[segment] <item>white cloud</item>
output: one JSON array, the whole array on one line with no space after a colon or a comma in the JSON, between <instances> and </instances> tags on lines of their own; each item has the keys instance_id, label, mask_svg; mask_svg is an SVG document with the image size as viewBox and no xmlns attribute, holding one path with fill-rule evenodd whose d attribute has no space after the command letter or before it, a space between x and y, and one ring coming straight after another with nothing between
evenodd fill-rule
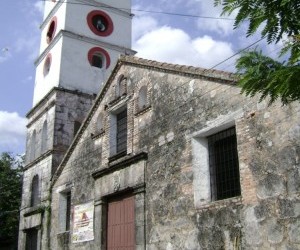
<instances>
[{"instance_id":1,"label":"white cloud","mask_svg":"<svg viewBox=\"0 0 300 250\"><path fill-rule=\"evenodd\" d=\"M4 63L6 61L12 56L9 50L9 48L2 48L0 51L0 63Z\"/></svg>"},{"instance_id":2,"label":"white cloud","mask_svg":"<svg viewBox=\"0 0 300 250\"><path fill-rule=\"evenodd\" d=\"M19 37L14 44L15 50L17 53L24 52L27 54L27 60L31 62L35 60L37 58L39 51L39 47L40 35L34 34L32 36L28 37Z\"/></svg>"},{"instance_id":3,"label":"white cloud","mask_svg":"<svg viewBox=\"0 0 300 250\"><path fill-rule=\"evenodd\" d=\"M133 20L132 30L133 38L134 41L138 39L142 36L156 28L157 28L157 21L152 17L145 15L141 15L139 16L135 16Z\"/></svg>"},{"instance_id":4,"label":"white cloud","mask_svg":"<svg viewBox=\"0 0 300 250\"><path fill-rule=\"evenodd\" d=\"M26 118L24 118L20 116L15 112L11 113L6 111L0 111L0 147L1 151L10 151L19 150L21 144L25 145L26 129L26 125L27 121Z\"/></svg>"},{"instance_id":5,"label":"white cloud","mask_svg":"<svg viewBox=\"0 0 300 250\"><path fill-rule=\"evenodd\" d=\"M208 36L204 36L193 39L185 32L182 30L165 26L152 30L151 32L147 33L134 42L134 49L138 51L137 56L149 59L172 63L190 65L209 68L224 59L230 56L234 53L230 43L215 40Z\"/></svg>"},{"instance_id":6,"label":"white cloud","mask_svg":"<svg viewBox=\"0 0 300 250\"><path fill-rule=\"evenodd\" d=\"M43 15L44 11L44 2L42 1L38 1L34 3L34 7L37 12L41 15Z\"/></svg>"},{"instance_id":7,"label":"white cloud","mask_svg":"<svg viewBox=\"0 0 300 250\"><path fill-rule=\"evenodd\" d=\"M198 15L205 17L222 18L234 19L238 11L234 11L231 16L220 16L222 12L222 7L220 6L214 6L214 1L194 0L189 0L187 3L188 8L195 14ZM218 33L219 35L226 36L230 35L235 32L233 28L234 20L214 19L199 18L197 21L197 26L200 30L205 31L210 31Z\"/></svg>"},{"instance_id":8,"label":"white cloud","mask_svg":"<svg viewBox=\"0 0 300 250\"><path fill-rule=\"evenodd\" d=\"M21 9L24 14L24 23L26 23L26 27L21 25L16 32L17 37L12 45L13 47L13 51L17 53L25 53L27 61L31 63L37 58L39 52L40 36L40 32L39 27L42 21L43 12L44 6L44 2L40 1L24 0L22 3L22 9Z\"/></svg>"}]
</instances>

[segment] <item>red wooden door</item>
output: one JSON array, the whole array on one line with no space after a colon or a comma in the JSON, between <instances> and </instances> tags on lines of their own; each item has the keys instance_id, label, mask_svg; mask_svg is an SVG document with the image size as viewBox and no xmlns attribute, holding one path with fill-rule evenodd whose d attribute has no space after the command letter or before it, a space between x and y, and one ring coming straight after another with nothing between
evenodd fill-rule
<instances>
[{"instance_id":1,"label":"red wooden door","mask_svg":"<svg viewBox=\"0 0 300 250\"><path fill-rule=\"evenodd\" d=\"M132 196L130 197L125 197L120 199L114 200L108 203L108 212L107 233L107 250L135 250L135 228L134 197Z\"/></svg>"}]
</instances>

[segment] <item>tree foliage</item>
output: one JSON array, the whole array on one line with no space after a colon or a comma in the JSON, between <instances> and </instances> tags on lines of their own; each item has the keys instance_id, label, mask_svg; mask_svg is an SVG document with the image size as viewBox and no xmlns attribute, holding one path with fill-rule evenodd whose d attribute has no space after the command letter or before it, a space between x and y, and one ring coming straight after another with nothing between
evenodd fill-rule
<instances>
[{"instance_id":1,"label":"tree foliage","mask_svg":"<svg viewBox=\"0 0 300 250\"><path fill-rule=\"evenodd\" d=\"M18 231L19 221L19 210L21 198L22 172L22 160L17 160L9 153L2 153L0 156L0 243L8 242L16 237Z\"/></svg>"},{"instance_id":2,"label":"tree foliage","mask_svg":"<svg viewBox=\"0 0 300 250\"><path fill-rule=\"evenodd\" d=\"M237 10L234 26L236 28L246 21L248 21L247 37L253 35L258 31L258 28L262 26L261 33L261 37L265 37L268 43L277 43L283 39L288 39L285 43L280 53L280 56L286 55L288 59L283 62L275 60L267 56L263 55L261 51L252 51L243 53L241 57L237 60L237 68L238 72L241 76L239 83L243 92L247 95L253 96L257 93L261 93L261 100L269 96L270 98L270 104L279 98L285 104L292 101L300 100L300 90L298 82L300 78L300 0L215 0L215 5L222 5L223 9L222 14L231 14Z\"/></svg>"}]
</instances>

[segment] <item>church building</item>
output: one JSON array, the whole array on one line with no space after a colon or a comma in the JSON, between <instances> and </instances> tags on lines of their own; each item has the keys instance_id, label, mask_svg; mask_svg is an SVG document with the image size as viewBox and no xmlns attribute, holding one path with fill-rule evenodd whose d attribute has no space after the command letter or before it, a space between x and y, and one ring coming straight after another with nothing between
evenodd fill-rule
<instances>
[{"instance_id":1,"label":"church building","mask_svg":"<svg viewBox=\"0 0 300 250\"><path fill-rule=\"evenodd\" d=\"M33 102L33 107L28 114L26 154L19 232L19 250L99 249L116 250L134 250L267 249L300 249L300 124L300 107L298 103L282 106L280 102L270 105L256 97L249 98L241 95L236 76L227 72L159 62L134 57L134 52L131 48L131 33L132 17L130 0L89 0L59 1L45 1L44 21L41 25L41 43L40 54L36 62L36 77Z\"/></svg>"}]
</instances>

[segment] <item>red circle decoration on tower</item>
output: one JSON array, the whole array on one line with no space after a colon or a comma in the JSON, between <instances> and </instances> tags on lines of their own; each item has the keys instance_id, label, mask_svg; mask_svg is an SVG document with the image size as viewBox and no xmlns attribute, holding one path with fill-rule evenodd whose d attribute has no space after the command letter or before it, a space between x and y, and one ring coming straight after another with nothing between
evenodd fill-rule
<instances>
[{"instance_id":1,"label":"red circle decoration on tower","mask_svg":"<svg viewBox=\"0 0 300 250\"><path fill-rule=\"evenodd\" d=\"M107 51L99 47L94 47L90 49L88 53L88 57L89 63L93 66L100 68L105 68L107 69L110 65L110 57Z\"/></svg>"},{"instance_id":2,"label":"red circle decoration on tower","mask_svg":"<svg viewBox=\"0 0 300 250\"><path fill-rule=\"evenodd\" d=\"M51 53L49 53L46 58L44 64L43 73L45 77L48 73L49 73L51 65L52 60L52 56Z\"/></svg>"},{"instance_id":3,"label":"red circle decoration on tower","mask_svg":"<svg viewBox=\"0 0 300 250\"><path fill-rule=\"evenodd\" d=\"M47 35L46 33L47 38L47 42L48 44L53 40L55 33L57 25L57 17L53 17L48 28Z\"/></svg>"},{"instance_id":4,"label":"red circle decoration on tower","mask_svg":"<svg viewBox=\"0 0 300 250\"><path fill-rule=\"evenodd\" d=\"M95 34L101 36L108 36L113 32L114 26L113 28L113 23L109 15L102 11L98 10L93 10L95 11L91 11L87 16L87 22L89 27L92 31Z\"/></svg>"}]
</instances>

